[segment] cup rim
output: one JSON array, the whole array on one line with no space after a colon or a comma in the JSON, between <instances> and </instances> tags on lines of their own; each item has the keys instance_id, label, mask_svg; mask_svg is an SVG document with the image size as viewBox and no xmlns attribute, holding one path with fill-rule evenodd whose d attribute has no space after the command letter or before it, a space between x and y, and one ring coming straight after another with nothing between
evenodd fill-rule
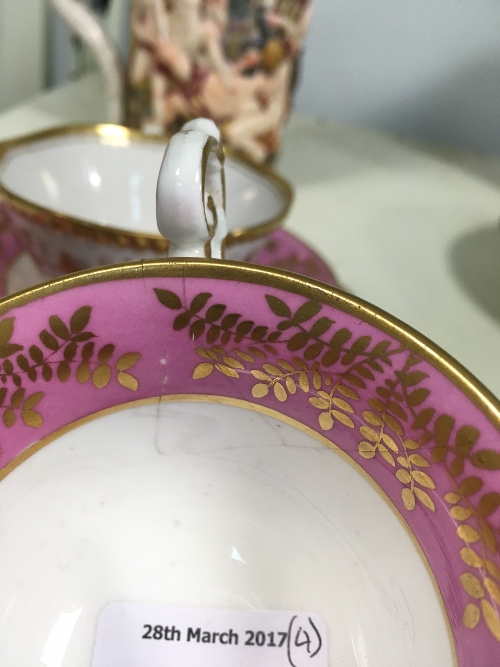
<instances>
[{"instance_id":1,"label":"cup rim","mask_svg":"<svg viewBox=\"0 0 500 667\"><path fill-rule=\"evenodd\" d=\"M450 354L412 327L378 307L339 288L287 271L235 261L191 258L167 258L136 261L80 271L60 277L0 299L0 318L5 316L9 311L47 296L82 286L106 282L151 277L176 277L205 278L255 284L287 291L330 306L364 321L412 348L424 359L456 386L485 416L492 425L500 431L500 400L478 379Z\"/></svg>"},{"instance_id":2,"label":"cup rim","mask_svg":"<svg viewBox=\"0 0 500 667\"><path fill-rule=\"evenodd\" d=\"M141 250L147 249L164 253L168 252L169 242L159 234L139 232L101 224L78 218L54 209L37 204L11 191L0 182L0 203L5 202L14 210L26 215L36 224L54 229L55 231L69 233L79 239L89 239L100 244L114 244L120 247L131 247ZM75 124L56 127L0 142L0 165L10 152L14 149L50 139L71 136L89 136L127 139L132 143L164 144L170 137L163 135L150 135L134 129L119 125L104 124ZM229 232L225 243L226 247L259 239L268 235L283 225L292 205L294 196L292 186L269 166L256 164L240 152L228 146L224 146L224 151L227 156L268 180L274 185L283 198L283 206L277 215L249 228L239 227Z\"/></svg>"}]
</instances>

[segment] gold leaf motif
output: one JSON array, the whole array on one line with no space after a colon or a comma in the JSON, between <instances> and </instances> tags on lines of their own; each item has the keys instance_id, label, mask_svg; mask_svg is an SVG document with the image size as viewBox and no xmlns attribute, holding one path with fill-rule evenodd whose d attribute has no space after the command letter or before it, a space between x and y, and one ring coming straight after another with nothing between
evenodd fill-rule
<instances>
[{"instance_id":1,"label":"gold leaf motif","mask_svg":"<svg viewBox=\"0 0 500 667\"><path fill-rule=\"evenodd\" d=\"M363 458L370 459L374 457L377 449L375 445L365 441L361 441L358 445L358 450L360 454Z\"/></svg>"},{"instance_id":2,"label":"gold leaf motif","mask_svg":"<svg viewBox=\"0 0 500 667\"><path fill-rule=\"evenodd\" d=\"M129 390L137 391L139 384L136 378L130 374L123 371L119 371L117 375L117 379L120 384L126 388L131 389Z\"/></svg>"},{"instance_id":3,"label":"gold leaf motif","mask_svg":"<svg viewBox=\"0 0 500 667\"><path fill-rule=\"evenodd\" d=\"M373 442L378 442L379 438L378 435L371 427L361 426L359 430L360 430L361 434L368 440L372 441Z\"/></svg>"},{"instance_id":4,"label":"gold leaf motif","mask_svg":"<svg viewBox=\"0 0 500 667\"><path fill-rule=\"evenodd\" d=\"M253 362L256 360L251 355L243 351L236 349L232 351L244 361L249 362Z\"/></svg>"},{"instance_id":5,"label":"gold leaf motif","mask_svg":"<svg viewBox=\"0 0 500 667\"><path fill-rule=\"evenodd\" d=\"M500 590L494 581L485 576L484 581L484 586L488 592L490 596L495 603L500 606Z\"/></svg>"},{"instance_id":6,"label":"gold leaf motif","mask_svg":"<svg viewBox=\"0 0 500 667\"><path fill-rule=\"evenodd\" d=\"M482 599L480 604L484 619L490 631L495 638L500 642L500 619L498 614L490 603L486 600Z\"/></svg>"},{"instance_id":7,"label":"gold leaf motif","mask_svg":"<svg viewBox=\"0 0 500 667\"><path fill-rule=\"evenodd\" d=\"M350 398L353 400L359 400L359 397L357 393L351 388L344 385L339 384L336 389L343 395L348 398Z\"/></svg>"},{"instance_id":8,"label":"gold leaf motif","mask_svg":"<svg viewBox=\"0 0 500 667\"><path fill-rule=\"evenodd\" d=\"M88 380L90 376L90 367L88 362L84 361L79 365L77 369L76 374L78 380L81 384L85 384Z\"/></svg>"},{"instance_id":9,"label":"gold leaf motif","mask_svg":"<svg viewBox=\"0 0 500 667\"><path fill-rule=\"evenodd\" d=\"M472 512L470 509L461 506L457 505L450 509L450 514L454 519L462 521L465 520L471 516Z\"/></svg>"},{"instance_id":10,"label":"gold leaf motif","mask_svg":"<svg viewBox=\"0 0 500 667\"><path fill-rule=\"evenodd\" d=\"M411 454L408 458L411 463L416 466L421 467L429 467L430 465L428 461L420 455L418 454Z\"/></svg>"},{"instance_id":11,"label":"gold leaf motif","mask_svg":"<svg viewBox=\"0 0 500 667\"><path fill-rule=\"evenodd\" d=\"M304 393L308 393L310 388L309 380L307 374L304 372L300 372L299 377L299 384L301 388Z\"/></svg>"},{"instance_id":12,"label":"gold leaf motif","mask_svg":"<svg viewBox=\"0 0 500 667\"><path fill-rule=\"evenodd\" d=\"M383 425L383 421L380 416L374 413L375 412L368 411L364 411L362 414L363 418L365 421L373 426L381 426Z\"/></svg>"},{"instance_id":13,"label":"gold leaf motif","mask_svg":"<svg viewBox=\"0 0 500 667\"><path fill-rule=\"evenodd\" d=\"M467 497L476 493L482 488L483 484L482 478L477 477L473 476L464 480L460 485L459 489L459 493Z\"/></svg>"},{"instance_id":14,"label":"gold leaf motif","mask_svg":"<svg viewBox=\"0 0 500 667\"><path fill-rule=\"evenodd\" d=\"M63 361L58 364L57 371L57 375L59 380L64 383L68 381L71 375L71 369L70 365L67 361Z\"/></svg>"},{"instance_id":15,"label":"gold leaf motif","mask_svg":"<svg viewBox=\"0 0 500 667\"><path fill-rule=\"evenodd\" d=\"M253 346L249 346L249 351L251 351L253 355L261 359L267 358L266 357L266 353L261 350L260 349Z\"/></svg>"},{"instance_id":16,"label":"gold leaf motif","mask_svg":"<svg viewBox=\"0 0 500 667\"><path fill-rule=\"evenodd\" d=\"M232 368L240 369L244 369L244 365L239 361L233 358L228 356L224 356L223 359L224 363Z\"/></svg>"},{"instance_id":17,"label":"gold leaf motif","mask_svg":"<svg viewBox=\"0 0 500 667\"><path fill-rule=\"evenodd\" d=\"M154 290L160 303L168 308L174 310L178 310L182 308L182 304L178 296L174 293L168 290L156 288Z\"/></svg>"},{"instance_id":18,"label":"gold leaf motif","mask_svg":"<svg viewBox=\"0 0 500 667\"><path fill-rule=\"evenodd\" d=\"M292 395L296 393L297 388L294 380L291 376L287 376L285 381L286 387L288 391Z\"/></svg>"},{"instance_id":19,"label":"gold leaf motif","mask_svg":"<svg viewBox=\"0 0 500 667\"><path fill-rule=\"evenodd\" d=\"M377 398L369 398L368 403L372 409L377 411L379 412L383 412L384 410L384 405L382 401Z\"/></svg>"},{"instance_id":20,"label":"gold leaf motif","mask_svg":"<svg viewBox=\"0 0 500 667\"><path fill-rule=\"evenodd\" d=\"M11 428L15 423L16 419L16 415L14 411L10 408L8 408L4 411L3 415L3 419L4 423L7 428Z\"/></svg>"},{"instance_id":21,"label":"gold leaf motif","mask_svg":"<svg viewBox=\"0 0 500 667\"><path fill-rule=\"evenodd\" d=\"M13 332L14 324L14 317L4 318L0 323L0 346L3 346L7 344L12 336Z\"/></svg>"},{"instance_id":22,"label":"gold leaf motif","mask_svg":"<svg viewBox=\"0 0 500 667\"><path fill-rule=\"evenodd\" d=\"M196 353L201 357L205 359L210 360L217 359L217 354L211 350L207 350L203 348L200 347L196 349Z\"/></svg>"},{"instance_id":23,"label":"gold leaf motif","mask_svg":"<svg viewBox=\"0 0 500 667\"><path fill-rule=\"evenodd\" d=\"M411 482L411 476L408 471L403 469L399 469L396 473L396 476L399 481L404 484L407 484Z\"/></svg>"},{"instance_id":24,"label":"gold leaf motif","mask_svg":"<svg viewBox=\"0 0 500 667\"><path fill-rule=\"evenodd\" d=\"M401 466L405 468L409 468L409 464L406 458L402 456L398 456L400 457L397 457L397 461Z\"/></svg>"},{"instance_id":25,"label":"gold leaf motif","mask_svg":"<svg viewBox=\"0 0 500 667\"><path fill-rule=\"evenodd\" d=\"M294 322L298 323L302 323L310 319L316 315L320 312L322 308L321 304L314 301L307 301L299 307L293 316Z\"/></svg>"},{"instance_id":26,"label":"gold leaf motif","mask_svg":"<svg viewBox=\"0 0 500 667\"><path fill-rule=\"evenodd\" d=\"M111 368L107 365L99 365L94 371L92 377L93 382L96 387L100 389L106 386L109 382L111 375Z\"/></svg>"},{"instance_id":27,"label":"gold leaf motif","mask_svg":"<svg viewBox=\"0 0 500 667\"><path fill-rule=\"evenodd\" d=\"M419 488L415 486L414 491L416 496L425 507L431 511L435 511L435 506L434 502L431 498L426 492Z\"/></svg>"},{"instance_id":28,"label":"gold leaf motif","mask_svg":"<svg viewBox=\"0 0 500 667\"><path fill-rule=\"evenodd\" d=\"M471 462L477 467L481 469L490 470L500 470L500 453L496 451L492 450L482 450L474 453L470 457Z\"/></svg>"},{"instance_id":29,"label":"gold leaf motif","mask_svg":"<svg viewBox=\"0 0 500 667\"><path fill-rule=\"evenodd\" d=\"M237 371L230 367L223 364L217 363L216 365L215 363L215 368L220 372L228 377L237 378L239 378L239 374Z\"/></svg>"},{"instance_id":30,"label":"gold leaf motif","mask_svg":"<svg viewBox=\"0 0 500 667\"><path fill-rule=\"evenodd\" d=\"M18 408L21 404L23 400L25 392L24 388L19 388L12 394L11 399L11 407L14 408Z\"/></svg>"},{"instance_id":31,"label":"gold leaf motif","mask_svg":"<svg viewBox=\"0 0 500 667\"><path fill-rule=\"evenodd\" d=\"M309 403L314 407L318 409L324 410L329 409L330 405L329 401L326 400L322 398L315 397L311 397L310 399L309 397Z\"/></svg>"},{"instance_id":32,"label":"gold leaf motif","mask_svg":"<svg viewBox=\"0 0 500 667\"><path fill-rule=\"evenodd\" d=\"M289 318L292 316L291 312L289 308L283 301L278 298L271 295L266 295L266 300L273 313L281 317Z\"/></svg>"},{"instance_id":33,"label":"gold leaf motif","mask_svg":"<svg viewBox=\"0 0 500 667\"><path fill-rule=\"evenodd\" d=\"M60 338L64 340L70 340L70 334L66 326L58 316L49 316L49 324L53 332Z\"/></svg>"},{"instance_id":34,"label":"gold leaf motif","mask_svg":"<svg viewBox=\"0 0 500 667\"><path fill-rule=\"evenodd\" d=\"M78 309L73 315L70 320L70 329L72 334L77 334L83 331L89 321L91 313L91 306L83 306Z\"/></svg>"},{"instance_id":35,"label":"gold leaf motif","mask_svg":"<svg viewBox=\"0 0 500 667\"><path fill-rule=\"evenodd\" d=\"M251 373L256 379L267 381L271 381L272 378L268 375L259 370L252 370Z\"/></svg>"},{"instance_id":36,"label":"gold leaf motif","mask_svg":"<svg viewBox=\"0 0 500 667\"><path fill-rule=\"evenodd\" d=\"M136 364L140 357L140 353L127 353L118 358L116 363L116 367L118 371L125 371L131 368Z\"/></svg>"},{"instance_id":37,"label":"gold leaf motif","mask_svg":"<svg viewBox=\"0 0 500 667\"><path fill-rule=\"evenodd\" d=\"M485 561L485 566L487 570L491 575L495 577L500 581L500 567L493 562L488 560Z\"/></svg>"},{"instance_id":38,"label":"gold leaf motif","mask_svg":"<svg viewBox=\"0 0 500 667\"><path fill-rule=\"evenodd\" d=\"M31 427L38 428L42 426L43 422L42 416L34 409L28 409L22 411L21 416L25 424Z\"/></svg>"},{"instance_id":39,"label":"gold leaf motif","mask_svg":"<svg viewBox=\"0 0 500 667\"><path fill-rule=\"evenodd\" d=\"M278 360L277 363L282 369L288 372L292 372L296 369L288 362L284 360Z\"/></svg>"},{"instance_id":40,"label":"gold leaf motif","mask_svg":"<svg viewBox=\"0 0 500 667\"><path fill-rule=\"evenodd\" d=\"M342 410L346 411L344 412L354 413L354 410L349 403L342 399L333 397L335 398L332 398L332 403Z\"/></svg>"},{"instance_id":41,"label":"gold leaf motif","mask_svg":"<svg viewBox=\"0 0 500 667\"><path fill-rule=\"evenodd\" d=\"M492 529L487 521L483 519L484 520L480 520L483 541L487 549L493 554L497 552L496 545L496 539Z\"/></svg>"},{"instance_id":42,"label":"gold leaf motif","mask_svg":"<svg viewBox=\"0 0 500 667\"><path fill-rule=\"evenodd\" d=\"M316 390L320 389L321 387L322 382L320 372L319 374L316 370L313 375L313 385Z\"/></svg>"},{"instance_id":43,"label":"gold leaf motif","mask_svg":"<svg viewBox=\"0 0 500 667\"><path fill-rule=\"evenodd\" d=\"M330 413L328 412L324 412L319 415L318 419L321 429L325 431L330 430L333 426L334 422L332 417Z\"/></svg>"},{"instance_id":44,"label":"gold leaf motif","mask_svg":"<svg viewBox=\"0 0 500 667\"><path fill-rule=\"evenodd\" d=\"M390 452L383 445L379 445L379 451L383 459L387 462L392 466L395 467L395 463L394 458Z\"/></svg>"},{"instance_id":45,"label":"gold leaf motif","mask_svg":"<svg viewBox=\"0 0 500 667\"><path fill-rule=\"evenodd\" d=\"M495 492L491 492L484 495L480 500L477 507L477 511L482 517L486 518L495 513L500 506L500 493Z\"/></svg>"},{"instance_id":46,"label":"gold leaf motif","mask_svg":"<svg viewBox=\"0 0 500 667\"><path fill-rule=\"evenodd\" d=\"M332 410L332 416L336 418L339 421L346 426L350 428L354 428L355 426L352 420L345 414L336 410Z\"/></svg>"},{"instance_id":47,"label":"gold leaf motif","mask_svg":"<svg viewBox=\"0 0 500 667\"><path fill-rule=\"evenodd\" d=\"M482 558L472 549L468 547L461 548L460 554L463 561L467 565L471 567L480 568L484 565Z\"/></svg>"},{"instance_id":48,"label":"gold leaf motif","mask_svg":"<svg viewBox=\"0 0 500 667\"><path fill-rule=\"evenodd\" d=\"M98 354L98 360L100 365L104 366L111 358L113 354L115 347L113 344L105 344L100 350Z\"/></svg>"},{"instance_id":49,"label":"gold leaf motif","mask_svg":"<svg viewBox=\"0 0 500 667\"><path fill-rule=\"evenodd\" d=\"M31 395L24 401L23 408L25 410L30 410L34 408L40 401L43 397L45 395L44 392L35 392L35 393Z\"/></svg>"},{"instance_id":50,"label":"gold leaf motif","mask_svg":"<svg viewBox=\"0 0 500 667\"><path fill-rule=\"evenodd\" d=\"M450 492L446 494L445 493L444 499L450 504L455 504L461 500L461 496L455 493Z\"/></svg>"},{"instance_id":51,"label":"gold leaf motif","mask_svg":"<svg viewBox=\"0 0 500 667\"><path fill-rule=\"evenodd\" d=\"M467 543L474 543L480 540L480 534L472 527L466 524L463 524L457 527L457 534L460 539Z\"/></svg>"},{"instance_id":52,"label":"gold leaf motif","mask_svg":"<svg viewBox=\"0 0 500 667\"><path fill-rule=\"evenodd\" d=\"M399 450L399 448L397 444L387 433L383 433L381 437L382 437L382 441L393 451L397 453Z\"/></svg>"},{"instance_id":53,"label":"gold leaf motif","mask_svg":"<svg viewBox=\"0 0 500 667\"><path fill-rule=\"evenodd\" d=\"M480 611L478 607L473 603L469 603L465 608L463 618L463 622L465 626L470 629L474 629L476 626L480 619Z\"/></svg>"},{"instance_id":54,"label":"gold leaf motif","mask_svg":"<svg viewBox=\"0 0 500 667\"><path fill-rule=\"evenodd\" d=\"M275 396L280 402L285 402L287 399L287 393L284 387L278 382L276 382L273 387Z\"/></svg>"},{"instance_id":55,"label":"gold leaf motif","mask_svg":"<svg viewBox=\"0 0 500 667\"><path fill-rule=\"evenodd\" d=\"M484 597L484 590L482 585L480 581L476 576L468 572L464 572L460 577L460 581L465 591L472 597L476 599L480 599Z\"/></svg>"},{"instance_id":56,"label":"gold leaf motif","mask_svg":"<svg viewBox=\"0 0 500 667\"><path fill-rule=\"evenodd\" d=\"M421 471L412 471L411 474L413 478L417 483L426 488L435 489L436 487L435 483L430 477L430 476L425 473Z\"/></svg>"},{"instance_id":57,"label":"gold leaf motif","mask_svg":"<svg viewBox=\"0 0 500 667\"><path fill-rule=\"evenodd\" d=\"M413 450L420 448L420 445L415 441L411 439L407 439L405 440L404 440L403 444L406 449Z\"/></svg>"},{"instance_id":58,"label":"gold leaf motif","mask_svg":"<svg viewBox=\"0 0 500 667\"><path fill-rule=\"evenodd\" d=\"M403 431L401 426L397 420L391 416L387 414L384 414L383 417L384 422L386 423L389 428L395 432L401 437L403 436Z\"/></svg>"},{"instance_id":59,"label":"gold leaf motif","mask_svg":"<svg viewBox=\"0 0 500 667\"><path fill-rule=\"evenodd\" d=\"M265 363L264 365L263 363L263 369L269 374L273 376L280 377L284 376L283 375L282 371L275 366L274 365Z\"/></svg>"},{"instance_id":60,"label":"gold leaf motif","mask_svg":"<svg viewBox=\"0 0 500 667\"><path fill-rule=\"evenodd\" d=\"M254 385L252 388L252 395L256 398L262 398L266 396L269 392L269 388L268 385L259 383L259 384Z\"/></svg>"},{"instance_id":61,"label":"gold leaf motif","mask_svg":"<svg viewBox=\"0 0 500 667\"><path fill-rule=\"evenodd\" d=\"M406 509L410 511L414 510L416 503L415 496L413 492L410 488L406 488L402 490L402 497L403 503Z\"/></svg>"}]
</instances>

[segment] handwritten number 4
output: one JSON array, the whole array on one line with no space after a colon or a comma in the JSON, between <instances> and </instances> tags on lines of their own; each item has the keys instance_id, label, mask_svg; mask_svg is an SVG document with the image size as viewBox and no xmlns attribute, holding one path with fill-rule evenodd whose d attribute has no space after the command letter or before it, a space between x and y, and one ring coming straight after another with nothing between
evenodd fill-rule
<instances>
[{"instance_id":1,"label":"handwritten number 4","mask_svg":"<svg viewBox=\"0 0 500 667\"><path fill-rule=\"evenodd\" d=\"M297 626L297 622L298 616L293 616L289 624L288 641L288 658L289 662L292 667L299 667L296 660L300 655L304 655L303 651L305 650L309 658L315 657L321 649L322 645L322 641L320 633L318 629L310 617L308 617L308 626L304 628L301 624Z\"/></svg>"}]
</instances>

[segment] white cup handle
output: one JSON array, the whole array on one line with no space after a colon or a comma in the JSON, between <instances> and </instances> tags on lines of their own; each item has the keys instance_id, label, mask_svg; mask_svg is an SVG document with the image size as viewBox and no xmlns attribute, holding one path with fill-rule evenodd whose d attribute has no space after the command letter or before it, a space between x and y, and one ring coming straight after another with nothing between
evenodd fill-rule
<instances>
[{"instance_id":1,"label":"white cup handle","mask_svg":"<svg viewBox=\"0 0 500 667\"><path fill-rule=\"evenodd\" d=\"M218 259L223 257L224 241L227 234L227 226L225 214L225 196L224 155L219 131L212 121L205 119L197 119L185 124L181 130L171 138L164 155L158 178L157 191L157 223L159 231L169 242L169 257L210 257Z\"/></svg>"}]
</instances>

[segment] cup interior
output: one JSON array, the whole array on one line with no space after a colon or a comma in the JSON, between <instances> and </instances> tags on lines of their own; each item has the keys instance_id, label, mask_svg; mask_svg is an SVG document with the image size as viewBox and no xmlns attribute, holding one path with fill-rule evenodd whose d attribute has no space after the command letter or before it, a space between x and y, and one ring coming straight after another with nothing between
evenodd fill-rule
<instances>
[{"instance_id":1,"label":"cup interior","mask_svg":"<svg viewBox=\"0 0 500 667\"><path fill-rule=\"evenodd\" d=\"M42 139L14 147L6 152L0 164L0 185L19 197L40 207L77 219L131 232L157 234L155 205L157 180L166 142L143 139L130 139L121 127L113 134L108 126L107 132L91 134L69 134ZM254 228L282 215L288 203L283 190L266 172L236 157L228 156L225 165L227 197L227 217L229 230Z\"/></svg>"}]
</instances>

